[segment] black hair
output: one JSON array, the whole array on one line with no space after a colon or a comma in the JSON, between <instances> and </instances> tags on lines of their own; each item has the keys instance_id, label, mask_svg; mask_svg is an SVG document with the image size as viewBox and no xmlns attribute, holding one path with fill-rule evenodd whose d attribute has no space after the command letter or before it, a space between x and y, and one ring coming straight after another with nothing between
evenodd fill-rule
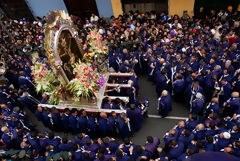
<instances>
[{"instance_id":1,"label":"black hair","mask_svg":"<svg viewBox=\"0 0 240 161\"><path fill-rule=\"evenodd\" d=\"M196 144L196 147L201 148L199 149L203 148L203 142L200 140L198 140Z\"/></svg>"},{"instance_id":2,"label":"black hair","mask_svg":"<svg viewBox=\"0 0 240 161\"><path fill-rule=\"evenodd\" d=\"M54 135L55 136L53 132L49 132L48 135L49 139L52 139L50 140L54 139Z\"/></svg>"},{"instance_id":3,"label":"black hair","mask_svg":"<svg viewBox=\"0 0 240 161\"><path fill-rule=\"evenodd\" d=\"M108 101L109 97L105 97L104 99L103 97L102 104L108 103Z\"/></svg>"},{"instance_id":4,"label":"black hair","mask_svg":"<svg viewBox=\"0 0 240 161\"><path fill-rule=\"evenodd\" d=\"M74 151L77 151L78 150L78 146L77 143L74 143L72 147L73 152Z\"/></svg>"},{"instance_id":5,"label":"black hair","mask_svg":"<svg viewBox=\"0 0 240 161\"><path fill-rule=\"evenodd\" d=\"M184 135L187 137L189 137L191 134L190 130L186 129L184 132Z\"/></svg>"},{"instance_id":6,"label":"black hair","mask_svg":"<svg viewBox=\"0 0 240 161\"><path fill-rule=\"evenodd\" d=\"M33 131L32 133L31 131L31 137L34 138L37 136L37 133Z\"/></svg>"},{"instance_id":7,"label":"black hair","mask_svg":"<svg viewBox=\"0 0 240 161\"><path fill-rule=\"evenodd\" d=\"M117 104L121 103L121 99L117 98L115 100L116 105Z\"/></svg>"},{"instance_id":8,"label":"black hair","mask_svg":"<svg viewBox=\"0 0 240 161\"><path fill-rule=\"evenodd\" d=\"M67 108L65 108L64 111L65 112L69 111L69 109Z\"/></svg>"},{"instance_id":9,"label":"black hair","mask_svg":"<svg viewBox=\"0 0 240 161\"><path fill-rule=\"evenodd\" d=\"M178 79L182 79L182 75L177 75L176 79L177 78Z\"/></svg>"},{"instance_id":10,"label":"black hair","mask_svg":"<svg viewBox=\"0 0 240 161\"><path fill-rule=\"evenodd\" d=\"M187 151L187 155L190 156L194 154L195 152L195 150L191 148L188 148Z\"/></svg>"},{"instance_id":11,"label":"black hair","mask_svg":"<svg viewBox=\"0 0 240 161\"><path fill-rule=\"evenodd\" d=\"M169 142L169 146L171 146L175 147L177 145L177 141L173 139L174 140L170 140Z\"/></svg>"},{"instance_id":12,"label":"black hair","mask_svg":"<svg viewBox=\"0 0 240 161\"><path fill-rule=\"evenodd\" d=\"M136 145L136 150L137 154L141 154L143 150L142 146L140 145Z\"/></svg>"},{"instance_id":13,"label":"black hair","mask_svg":"<svg viewBox=\"0 0 240 161\"><path fill-rule=\"evenodd\" d=\"M227 82L227 79L225 78L224 77L221 81Z\"/></svg>"},{"instance_id":14,"label":"black hair","mask_svg":"<svg viewBox=\"0 0 240 161\"><path fill-rule=\"evenodd\" d=\"M62 142L65 144L67 144L68 140L65 136L63 139L62 137Z\"/></svg>"},{"instance_id":15,"label":"black hair","mask_svg":"<svg viewBox=\"0 0 240 161\"><path fill-rule=\"evenodd\" d=\"M86 159L90 158L89 157L89 153L88 152L84 152L83 154L83 158Z\"/></svg>"},{"instance_id":16,"label":"black hair","mask_svg":"<svg viewBox=\"0 0 240 161\"><path fill-rule=\"evenodd\" d=\"M124 143L125 145L129 145L130 143L130 138L126 137L125 139L124 137Z\"/></svg>"},{"instance_id":17,"label":"black hair","mask_svg":"<svg viewBox=\"0 0 240 161\"><path fill-rule=\"evenodd\" d=\"M238 140L236 142L235 140L235 145L239 150L240 148L240 141Z\"/></svg>"},{"instance_id":18,"label":"black hair","mask_svg":"<svg viewBox=\"0 0 240 161\"><path fill-rule=\"evenodd\" d=\"M206 141L209 143L213 143L213 137L211 136L206 136Z\"/></svg>"},{"instance_id":19,"label":"black hair","mask_svg":"<svg viewBox=\"0 0 240 161\"><path fill-rule=\"evenodd\" d=\"M97 157L98 157L99 160L104 160L104 158L105 158L103 153L98 153Z\"/></svg>"},{"instance_id":20,"label":"black hair","mask_svg":"<svg viewBox=\"0 0 240 161\"><path fill-rule=\"evenodd\" d=\"M91 145L91 139L90 139L86 141L86 145L89 146Z\"/></svg>"},{"instance_id":21,"label":"black hair","mask_svg":"<svg viewBox=\"0 0 240 161\"><path fill-rule=\"evenodd\" d=\"M219 116L215 113L213 113L212 118L214 120L216 120L218 117Z\"/></svg>"},{"instance_id":22,"label":"black hair","mask_svg":"<svg viewBox=\"0 0 240 161\"><path fill-rule=\"evenodd\" d=\"M161 70L161 74L165 75L167 72L167 70L165 68Z\"/></svg>"},{"instance_id":23,"label":"black hair","mask_svg":"<svg viewBox=\"0 0 240 161\"><path fill-rule=\"evenodd\" d=\"M210 122L209 125L211 129L214 129L215 128L215 124L212 122Z\"/></svg>"},{"instance_id":24,"label":"black hair","mask_svg":"<svg viewBox=\"0 0 240 161\"><path fill-rule=\"evenodd\" d=\"M121 150L117 150L116 153L116 157L123 157L123 154Z\"/></svg>"},{"instance_id":25,"label":"black hair","mask_svg":"<svg viewBox=\"0 0 240 161\"><path fill-rule=\"evenodd\" d=\"M193 120L197 120L197 114L193 113L192 112L191 117Z\"/></svg>"},{"instance_id":26,"label":"black hair","mask_svg":"<svg viewBox=\"0 0 240 161\"><path fill-rule=\"evenodd\" d=\"M207 71L206 70L202 70L201 73L201 75L206 76L207 75Z\"/></svg>"},{"instance_id":27,"label":"black hair","mask_svg":"<svg viewBox=\"0 0 240 161\"><path fill-rule=\"evenodd\" d=\"M84 138L83 137L82 133L81 133L76 136L80 139Z\"/></svg>"},{"instance_id":28,"label":"black hair","mask_svg":"<svg viewBox=\"0 0 240 161\"><path fill-rule=\"evenodd\" d=\"M149 144L153 143L153 137L151 136L147 136L147 139L148 143L151 143Z\"/></svg>"},{"instance_id":29,"label":"black hair","mask_svg":"<svg viewBox=\"0 0 240 161\"><path fill-rule=\"evenodd\" d=\"M73 108L71 111L71 113L74 113L78 110L74 108Z\"/></svg>"},{"instance_id":30,"label":"black hair","mask_svg":"<svg viewBox=\"0 0 240 161\"><path fill-rule=\"evenodd\" d=\"M85 109L81 109L79 112L80 115L82 115L82 114L84 110Z\"/></svg>"},{"instance_id":31,"label":"black hair","mask_svg":"<svg viewBox=\"0 0 240 161\"><path fill-rule=\"evenodd\" d=\"M99 147L98 150L98 152L104 154L106 150L104 147Z\"/></svg>"}]
</instances>

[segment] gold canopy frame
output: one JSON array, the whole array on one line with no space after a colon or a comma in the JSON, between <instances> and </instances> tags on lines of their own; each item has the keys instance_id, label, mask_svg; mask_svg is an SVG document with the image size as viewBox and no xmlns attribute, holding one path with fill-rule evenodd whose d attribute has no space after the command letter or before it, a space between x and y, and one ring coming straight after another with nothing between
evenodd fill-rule
<instances>
[{"instance_id":1,"label":"gold canopy frame","mask_svg":"<svg viewBox=\"0 0 240 161\"><path fill-rule=\"evenodd\" d=\"M82 60L84 53L83 47L78 37L78 33L75 26L74 26L73 22L68 14L61 10L57 10L50 12L50 13L47 20L47 24L45 27L45 36L44 40L45 44L44 46L46 51L46 56L48 57L48 61L51 67L58 78L62 85L67 85L69 82L73 77L71 67L72 69L72 65L76 63L79 59Z\"/></svg>"},{"instance_id":2,"label":"gold canopy frame","mask_svg":"<svg viewBox=\"0 0 240 161\"><path fill-rule=\"evenodd\" d=\"M83 46L80 41L78 37L78 33L76 27L73 23L69 15L63 11L59 10L55 10L50 13L47 20L47 25L45 26L45 30L44 47L46 51L46 55L48 59L48 63L49 63L53 71L61 83L62 86L66 86L72 79L72 71L71 66L80 60L82 61L84 54ZM94 60L97 65L97 72L103 73L104 79L105 77L106 82L100 90L95 92L96 100L93 102L89 102L85 101L79 105L75 105L71 98L66 97L66 100L61 101L59 105L39 104L39 106L44 107L50 108L55 107L61 109L67 108L71 109L75 108L80 109L84 109L89 112L110 112L114 111L118 113L126 112L126 110L121 110L103 109L101 108L102 100L105 96L106 89L108 85L108 80L110 75L116 76L116 74L120 76L122 75L118 73L108 73L107 59L103 59L102 56ZM120 99L127 103L130 99L127 97L123 97L119 96ZM113 96L110 96L111 99L117 99ZM127 77L132 76L127 72ZM124 73L123 76L126 76Z\"/></svg>"}]
</instances>

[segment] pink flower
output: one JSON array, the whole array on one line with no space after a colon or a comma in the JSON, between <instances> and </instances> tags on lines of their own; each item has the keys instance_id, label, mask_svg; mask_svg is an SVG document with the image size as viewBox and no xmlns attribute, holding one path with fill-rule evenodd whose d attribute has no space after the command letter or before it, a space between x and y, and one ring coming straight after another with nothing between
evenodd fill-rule
<instances>
[{"instance_id":1,"label":"pink flower","mask_svg":"<svg viewBox=\"0 0 240 161\"><path fill-rule=\"evenodd\" d=\"M60 65L61 63L62 62L58 61L57 60L56 65Z\"/></svg>"}]
</instances>

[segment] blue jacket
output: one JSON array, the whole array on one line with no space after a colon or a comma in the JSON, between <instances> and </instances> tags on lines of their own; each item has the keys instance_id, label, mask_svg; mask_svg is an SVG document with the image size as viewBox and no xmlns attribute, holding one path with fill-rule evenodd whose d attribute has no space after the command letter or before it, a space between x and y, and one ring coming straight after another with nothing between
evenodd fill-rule
<instances>
[{"instance_id":1,"label":"blue jacket","mask_svg":"<svg viewBox=\"0 0 240 161\"><path fill-rule=\"evenodd\" d=\"M192 132L191 135L189 137L183 136L185 135L180 135L178 139L178 143L179 142L183 143L186 148L188 144L193 140L194 140L194 135Z\"/></svg>"},{"instance_id":2,"label":"blue jacket","mask_svg":"<svg viewBox=\"0 0 240 161\"><path fill-rule=\"evenodd\" d=\"M85 141L90 140L90 138L87 134L84 138L80 139L76 136L73 138L75 138L75 142L81 146L82 146L87 142Z\"/></svg>"},{"instance_id":3,"label":"blue jacket","mask_svg":"<svg viewBox=\"0 0 240 161\"><path fill-rule=\"evenodd\" d=\"M71 130L75 131L76 129L77 121L77 117L71 114L70 114L68 122L68 126Z\"/></svg>"},{"instance_id":4,"label":"blue jacket","mask_svg":"<svg viewBox=\"0 0 240 161\"><path fill-rule=\"evenodd\" d=\"M32 81L27 78L22 76L21 75L18 79L18 85L21 86L25 86L31 91L33 91L35 88L34 84L31 82Z\"/></svg>"},{"instance_id":5,"label":"blue jacket","mask_svg":"<svg viewBox=\"0 0 240 161\"><path fill-rule=\"evenodd\" d=\"M207 107L206 108L206 116L207 118L209 114L213 112L217 114L219 114L219 104L217 103L209 103Z\"/></svg>"},{"instance_id":6,"label":"blue jacket","mask_svg":"<svg viewBox=\"0 0 240 161\"><path fill-rule=\"evenodd\" d=\"M76 150L78 151L74 151L72 152L73 160L73 161L77 161L82 160L83 156L83 154L81 150Z\"/></svg>"},{"instance_id":7,"label":"blue jacket","mask_svg":"<svg viewBox=\"0 0 240 161\"><path fill-rule=\"evenodd\" d=\"M198 130L200 131L195 130L193 131L195 140L203 140L205 137L205 130Z\"/></svg>"},{"instance_id":8,"label":"blue jacket","mask_svg":"<svg viewBox=\"0 0 240 161\"><path fill-rule=\"evenodd\" d=\"M60 127L60 114L58 113L52 113L51 115L54 127L55 126L56 127Z\"/></svg>"},{"instance_id":9,"label":"blue jacket","mask_svg":"<svg viewBox=\"0 0 240 161\"><path fill-rule=\"evenodd\" d=\"M222 86L223 90L223 94L222 92L223 96L223 101L225 102L226 101L231 97L232 89L231 85L228 83L227 84Z\"/></svg>"},{"instance_id":10,"label":"blue jacket","mask_svg":"<svg viewBox=\"0 0 240 161\"><path fill-rule=\"evenodd\" d=\"M63 129L67 130L68 129L69 121L69 116L65 114L63 114L63 116L61 118L61 125Z\"/></svg>"},{"instance_id":11,"label":"blue jacket","mask_svg":"<svg viewBox=\"0 0 240 161\"><path fill-rule=\"evenodd\" d=\"M160 96L159 100L158 98L158 103L159 115L163 116L167 116L169 111L171 111L171 98L168 94L168 96Z\"/></svg>"},{"instance_id":12,"label":"blue jacket","mask_svg":"<svg viewBox=\"0 0 240 161\"><path fill-rule=\"evenodd\" d=\"M77 123L77 129L81 132L86 132L88 125L88 118L86 117L79 116Z\"/></svg>"},{"instance_id":13,"label":"blue jacket","mask_svg":"<svg viewBox=\"0 0 240 161\"><path fill-rule=\"evenodd\" d=\"M219 150L223 149L223 148L228 146L230 143L230 139L219 138L221 137L219 136L215 138L216 144L216 149Z\"/></svg>"},{"instance_id":14,"label":"blue jacket","mask_svg":"<svg viewBox=\"0 0 240 161\"><path fill-rule=\"evenodd\" d=\"M99 129L102 134L102 135L107 136L108 136L108 131L111 131L109 129L108 122L107 124L108 120L107 119L100 117L99 120Z\"/></svg>"},{"instance_id":15,"label":"blue jacket","mask_svg":"<svg viewBox=\"0 0 240 161\"><path fill-rule=\"evenodd\" d=\"M30 136L29 134L27 139L29 143L30 143L32 147L38 151L42 150L41 149L39 142L39 140L30 138Z\"/></svg>"},{"instance_id":16,"label":"blue jacket","mask_svg":"<svg viewBox=\"0 0 240 161\"><path fill-rule=\"evenodd\" d=\"M11 141L11 135L7 133L3 133L2 136L2 138L1 138L6 145L9 145Z\"/></svg>"},{"instance_id":17,"label":"blue jacket","mask_svg":"<svg viewBox=\"0 0 240 161\"><path fill-rule=\"evenodd\" d=\"M98 132L98 126L95 120L95 118L90 117L88 120L88 126L89 132L91 135L89 136L96 136Z\"/></svg>"},{"instance_id":18,"label":"blue jacket","mask_svg":"<svg viewBox=\"0 0 240 161\"><path fill-rule=\"evenodd\" d=\"M183 152L184 148L184 144L182 143L178 143L177 147L173 148L172 148L168 151L167 156L169 160L173 159L177 159Z\"/></svg>"},{"instance_id":19,"label":"blue jacket","mask_svg":"<svg viewBox=\"0 0 240 161\"><path fill-rule=\"evenodd\" d=\"M68 142L67 144L62 143L58 145L59 152L60 151L71 151L73 144L72 142Z\"/></svg>"},{"instance_id":20,"label":"blue jacket","mask_svg":"<svg viewBox=\"0 0 240 161\"><path fill-rule=\"evenodd\" d=\"M192 113L198 114L198 115L202 113L203 112L204 104L204 100L202 99L196 99L192 101L191 112Z\"/></svg>"},{"instance_id":21,"label":"blue jacket","mask_svg":"<svg viewBox=\"0 0 240 161\"><path fill-rule=\"evenodd\" d=\"M127 124L124 119L119 116L118 117L116 121L117 121L117 126L119 130L120 134L122 138L129 137L131 136L132 130L131 126L129 122Z\"/></svg>"},{"instance_id":22,"label":"blue jacket","mask_svg":"<svg viewBox=\"0 0 240 161\"><path fill-rule=\"evenodd\" d=\"M186 128L190 130L191 132L194 128L195 129L196 126L199 122L199 117L198 115L196 120L190 120L189 118L187 122L186 120Z\"/></svg>"},{"instance_id":23,"label":"blue jacket","mask_svg":"<svg viewBox=\"0 0 240 161\"><path fill-rule=\"evenodd\" d=\"M232 98L231 96L230 100L227 101L227 107L229 107L235 112L239 111L240 107L240 99L238 98Z\"/></svg>"},{"instance_id":24,"label":"blue jacket","mask_svg":"<svg viewBox=\"0 0 240 161\"><path fill-rule=\"evenodd\" d=\"M185 90L184 94L188 103L190 103L192 97L196 96L197 93L199 93L203 94L203 90L201 86L200 86L196 89L194 89L192 84L190 84ZM193 102L194 97L192 100Z\"/></svg>"},{"instance_id":25,"label":"blue jacket","mask_svg":"<svg viewBox=\"0 0 240 161\"><path fill-rule=\"evenodd\" d=\"M185 85L184 80L177 80L173 82L173 90L174 94L181 94L182 93L183 94L185 87Z\"/></svg>"},{"instance_id":26,"label":"blue jacket","mask_svg":"<svg viewBox=\"0 0 240 161\"><path fill-rule=\"evenodd\" d=\"M130 157L127 155L122 156L124 157L119 157L115 158L118 160L116 161L128 161Z\"/></svg>"},{"instance_id":27,"label":"blue jacket","mask_svg":"<svg viewBox=\"0 0 240 161\"><path fill-rule=\"evenodd\" d=\"M162 91L165 90L169 89L168 88L168 84L167 81L168 81L167 77L161 74L160 71L158 73L157 71L155 76L156 86L156 91L160 97Z\"/></svg>"}]
</instances>

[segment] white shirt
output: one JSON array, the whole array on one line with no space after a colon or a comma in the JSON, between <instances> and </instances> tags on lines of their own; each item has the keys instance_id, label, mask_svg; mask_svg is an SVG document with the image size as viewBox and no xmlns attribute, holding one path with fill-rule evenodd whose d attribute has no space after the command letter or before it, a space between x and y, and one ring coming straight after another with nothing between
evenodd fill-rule
<instances>
[{"instance_id":1,"label":"white shirt","mask_svg":"<svg viewBox=\"0 0 240 161\"><path fill-rule=\"evenodd\" d=\"M90 22L96 21L97 22L99 18L97 18L99 17L95 15L94 18L92 15L90 18Z\"/></svg>"}]
</instances>

